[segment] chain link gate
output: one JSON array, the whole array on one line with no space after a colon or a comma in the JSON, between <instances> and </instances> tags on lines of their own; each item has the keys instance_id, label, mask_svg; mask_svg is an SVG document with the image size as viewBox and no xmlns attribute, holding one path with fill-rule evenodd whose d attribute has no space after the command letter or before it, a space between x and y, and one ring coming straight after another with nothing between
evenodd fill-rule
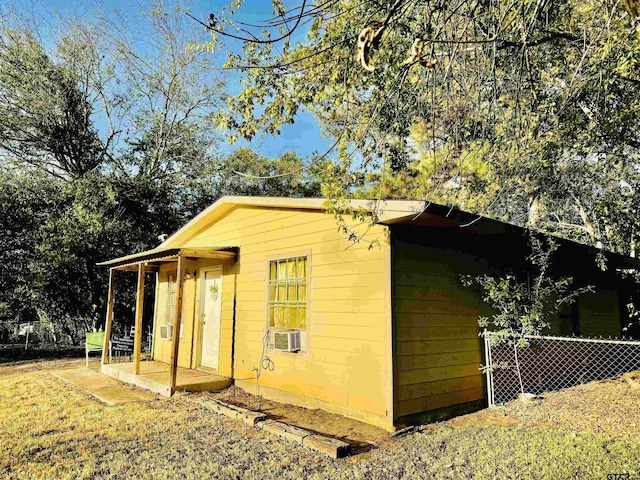
<instances>
[{"instance_id":1,"label":"chain link gate","mask_svg":"<svg viewBox=\"0 0 640 480\"><path fill-rule=\"evenodd\" d=\"M601 379L610 378L628 372L640 370L640 341L601 339L593 339L574 337L535 336L523 336L529 343L524 347L518 347L517 356L525 393L539 394L562 389ZM511 401L517 398L520 393L520 383L517 374L513 342L503 342L505 337L486 330L483 334L484 339L488 400L490 406Z\"/></svg>"}]
</instances>

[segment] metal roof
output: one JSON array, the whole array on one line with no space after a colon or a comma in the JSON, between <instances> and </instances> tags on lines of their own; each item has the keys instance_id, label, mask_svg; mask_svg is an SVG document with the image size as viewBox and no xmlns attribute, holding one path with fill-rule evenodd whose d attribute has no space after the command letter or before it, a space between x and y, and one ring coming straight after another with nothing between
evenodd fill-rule
<instances>
[{"instance_id":1,"label":"metal roof","mask_svg":"<svg viewBox=\"0 0 640 480\"><path fill-rule=\"evenodd\" d=\"M133 254L103 262L96 264L99 266L107 266L113 268L125 267L149 262L170 261L176 260L179 254L185 257L200 258L233 258L237 255L238 247L216 247L183 249L179 248L161 248L157 248Z\"/></svg>"},{"instance_id":2,"label":"metal roof","mask_svg":"<svg viewBox=\"0 0 640 480\"><path fill-rule=\"evenodd\" d=\"M472 230L488 229L496 231L529 231L529 229L481 215L469 213L456 208L425 201L405 200L383 200L347 199L339 208L352 211L363 210L375 213L379 223L387 225L403 224L417 227L424 226L431 226L467 228ZM154 249L97 264L103 266L124 265L130 260L132 265L147 260L159 260L175 256L189 238L195 233L212 224L234 208L244 206L264 208L326 211L330 206L326 198L259 197L243 196L224 196L197 215L169 237L160 245ZM603 253L608 257L616 260L616 264L631 268L640 268L640 260L573 241L550 235L564 243L570 243L580 247ZM221 251L228 247L211 247Z\"/></svg>"}]
</instances>

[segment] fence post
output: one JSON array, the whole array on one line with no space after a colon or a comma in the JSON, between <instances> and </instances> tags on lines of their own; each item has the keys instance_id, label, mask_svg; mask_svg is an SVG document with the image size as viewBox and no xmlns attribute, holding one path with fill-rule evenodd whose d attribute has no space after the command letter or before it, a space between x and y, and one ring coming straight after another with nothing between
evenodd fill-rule
<instances>
[{"instance_id":1,"label":"fence post","mask_svg":"<svg viewBox=\"0 0 640 480\"><path fill-rule=\"evenodd\" d=\"M491 360L491 350L489 339L489 332L486 330L483 331L484 346L485 352L486 374L487 394L488 404L489 408L493 406L493 387L492 383Z\"/></svg>"}]
</instances>

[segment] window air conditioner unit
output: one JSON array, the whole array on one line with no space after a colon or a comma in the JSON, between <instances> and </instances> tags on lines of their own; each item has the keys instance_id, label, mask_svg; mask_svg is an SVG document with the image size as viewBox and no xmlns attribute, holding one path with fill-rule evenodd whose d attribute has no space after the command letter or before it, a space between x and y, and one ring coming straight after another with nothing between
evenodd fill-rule
<instances>
[{"instance_id":1,"label":"window air conditioner unit","mask_svg":"<svg viewBox=\"0 0 640 480\"><path fill-rule=\"evenodd\" d=\"M173 325L160 325L159 328L160 338L164 340L171 340L173 336Z\"/></svg>"},{"instance_id":2,"label":"window air conditioner unit","mask_svg":"<svg viewBox=\"0 0 640 480\"><path fill-rule=\"evenodd\" d=\"M287 352L296 352L300 350L301 341L300 340L300 330L285 330L283 331L274 331L273 336L273 346L275 349Z\"/></svg>"}]
</instances>

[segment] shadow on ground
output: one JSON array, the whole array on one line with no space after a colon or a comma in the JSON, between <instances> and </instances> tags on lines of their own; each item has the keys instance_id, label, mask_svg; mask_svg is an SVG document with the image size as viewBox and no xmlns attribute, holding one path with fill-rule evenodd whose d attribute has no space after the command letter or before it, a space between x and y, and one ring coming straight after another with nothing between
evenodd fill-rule
<instances>
[{"instance_id":1,"label":"shadow on ground","mask_svg":"<svg viewBox=\"0 0 640 480\"><path fill-rule=\"evenodd\" d=\"M0 364L4 364L20 362L26 362L67 359L84 357L85 353L85 346L66 346L62 347L48 346L30 346L26 350L24 344L0 344Z\"/></svg>"},{"instance_id":2,"label":"shadow on ground","mask_svg":"<svg viewBox=\"0 0 640 480\"><path fill-rule=\"evenodd\" d=\"M382 442L390 439L390 433L380 428L339 415L330 413L319 409L309 409L287 404L266 400L251 394L235 386L231 386L223 391L211 393L202 393L197 395L206 395L219 400L254 411L259 411L267 415L271 419L303 428L316 434L336 438L352 445L351 455L362 453L373 449Z\"/></svg>"}]
</instances>

